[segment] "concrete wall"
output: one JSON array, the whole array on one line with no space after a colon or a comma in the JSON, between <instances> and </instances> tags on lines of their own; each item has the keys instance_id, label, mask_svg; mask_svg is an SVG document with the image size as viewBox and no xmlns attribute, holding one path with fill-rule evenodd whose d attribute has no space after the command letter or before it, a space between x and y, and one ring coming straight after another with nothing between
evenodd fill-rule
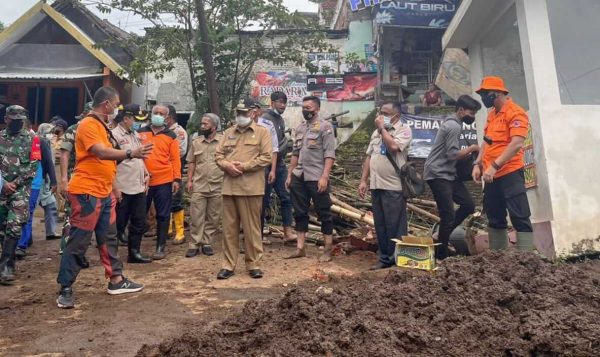
<instances>
[{"instance_id":1,"label":"concrete wall","mask_svg":"<svg viewBox=\"0 0 600 357\"><path fill-rule=\"evenodd\" d=\"M600 140L600 106L578 105L565 105L561 103L547 11L545 0L517 0L501 4L508 10L511 4L515 4L518 23L529 109L530 122L533 128L534 150L538 181L538 187L528 190L528 196L532 211L536 246L543 253L549 256L581 253L585 250L600 250L600 165L600 151L596 148ZM496 11L491 18L489 14L480 14L482 18L488 18L481 27L472 26L467 30L480 34L470 41L469 49L472 83L474 89L478 88L483 75L502 75L502 73L483 73L481 42L501 14ZM486 115L485 110L477 114L478 134L482 136Z\"/></svg>"}]
</instances>

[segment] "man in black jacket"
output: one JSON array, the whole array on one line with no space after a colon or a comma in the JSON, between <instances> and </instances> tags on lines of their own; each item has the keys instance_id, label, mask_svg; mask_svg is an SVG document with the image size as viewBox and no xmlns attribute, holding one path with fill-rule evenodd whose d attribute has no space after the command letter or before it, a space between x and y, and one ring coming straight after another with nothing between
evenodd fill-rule
<instances>
[{"instance_id":1,"label":"man in black jacket","mask_svg":"<svg viewBox=\"0 0 600 357\"><path fill-rule=\"evenodd\" d=\"M273 92L271 95L271 108L263 114L263 118L272 122L276 130L279 144L279 149L277 155L277 164L274 171L275 177L271 178L273 170L271 166L266 168L265 173L267 177L261 217L261 224L264 228L266 214L270 205L271 192L274 188L279 198L281 207L281 213L284 231L284 242L295 240L292 233L292 206L290 194L285 187L285 182L287 177L288 171L285 161L285 157L287 153L288 143L285 133L285 122L281 115L285 112L287 105L287 97L285 93L281 92Z\"/></svg>"}]
</instances>

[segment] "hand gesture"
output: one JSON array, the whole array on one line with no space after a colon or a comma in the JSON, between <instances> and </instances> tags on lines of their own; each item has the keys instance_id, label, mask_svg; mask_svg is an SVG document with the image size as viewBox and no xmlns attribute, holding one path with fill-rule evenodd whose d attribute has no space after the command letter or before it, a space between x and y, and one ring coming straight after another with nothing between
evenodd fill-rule
<instances>
[{"instance_id":1,"label":"hand gesture","mask_svg":"<svg viewBox=\"0 0 600 357\"><path fill-rule=\"evenodd\" d=\"M276 178L276 173L274 169L273 169L269 172L268 177L268 181L267 179L268 184L273 184L275 182Z\"/></svg>"},{"instance_id":2,"label":"hand gesture","mask_svg":"<svg viewBox=\"0 0 600 357\"><path fill-rule=\"evenodd\" d=\"M368 188L367 182L365 181L361 181L358 190L359 196L361 199L365 199Z\"/></svg>"},{"instance_id":3,"label":"hand gesture","mask_svg":"<svg viewBox=\"0 0 600 357\"><path fill-rule=\"evenodd\" d=\"M318 182L318 193L323 193L327 191L328 185L328 177L321 177Z\"/></svg>"},{"instance_id":4,"label":"hand gesture","mask_svg":"<svg viewBox=\"0 0 600 357\"><path fill-rule=\"evenodd\" d=\"M132 151L132 157L134 158L145 159L151 153L153 148L153 144L152 143L148 143Z\"/></svg>"},{"instance_id":5,"label":"hand gesture","mask_svg":"<svg viewBox=\"0 0 600 357\"><path fill-rule=\"evenodd\" d=\"M479 184L481 183L481 169L479 165L474 165L473 168L472 173L472 177L475 182Z\"/></svg>"},{"instance_id":6,"label":"hand gesture","mask_svg":"<svg viewBox=\"0 0 600 357\"><path fill-rule=\"evenodd\" d=\"M233 177L237 177L243 174L243 172L237 168L237 166L232 163L229 163L229 164L225 166L225 169L226 173Z\"/></svg>"},{"instance_id":7,"label":"hand gesture","mask_svg":"<svg viewBox=\"0 0 600 357\"><path fill-rule=\"evenodd\" d=\"M180 183L176 181L174 183L173 181L172 188L172 193L174 194L178 192L180 188Z\"/></svg>"},{"instance_id":8,"label":"hand gesture","mask_svg":"<svg viewBox=\"0 0 600 357\"><path fill-rule=\"evenodd\" d=\"M5 182L2 188L2 190L5 194L10 195L14 194L16 191L17 187L16 183L12 182Z\"/></svg>"}]
</instances>

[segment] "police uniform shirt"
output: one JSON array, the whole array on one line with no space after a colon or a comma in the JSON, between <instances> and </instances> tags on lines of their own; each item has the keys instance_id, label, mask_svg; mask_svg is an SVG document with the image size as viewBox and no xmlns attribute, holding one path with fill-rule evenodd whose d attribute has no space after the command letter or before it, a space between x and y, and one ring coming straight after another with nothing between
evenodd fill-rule
<instances>
[{"instance_id":1,"label":"police uniform shirt","mask_svg":"<svg viewBox=\"0 0 600 357\"><path fill-rule=\"evenodd\" d=\"M318 181L323 174L326 158L335 159L335 139L333 127L330 123L318 117L311 122L307 121L300 124L295 131L293 152L293 156L299 156L298 164L293 173L296 177L301 178L304 174L303 181Z\"/></svg>"},{"instance_id":2,"label":"police uniform shirt","mask_svg":"<svg viewBox=\"0 0 600 357\"><path fill-rule=\"evenodd\" d=\"M143 159L134 158L130 159L126 159L120 162L117 167L117 171L114 186L124 194L135 195L145 191L145 181L144 183L145 173L144 163ZM119 125L116 128L112 129L112 133L122 150L134 150L142 146L139 136L136 131L128 131Z\"/></svg>"},{"instance_id":3,"label":"police uniform shirt","mask_svg":"<svg viewBox=\"0 0 600 357\"><path fill-rule=\"evenodd\" d=\"M373 190L377 189L395 191L401 191L402 189L400 178L392 165L386 155L387 148L383 144L383 138L377 129L372 135L366 154L370 157L370 189ZM403 124L399 119L388 132L393 138L399 149L399 152L392 156L395 160L398 167L401 168L406 162L408 154L408 148L412 139L412 132L409 126Z\"/></svg>"},{"instance_id":4,"label":"police uniform shirt","mask_svg":"<svg viewBox=\"0 0 600 357\"><path fill-rule=\"evenodd\" d=\"M179 123L174 123L169 129L175 133L177 137L177 140L179 144L180 152L180 157L184 158L186 155L188 148L188 135L185 129L178 124Z\"/></svg>"}]
</instances>

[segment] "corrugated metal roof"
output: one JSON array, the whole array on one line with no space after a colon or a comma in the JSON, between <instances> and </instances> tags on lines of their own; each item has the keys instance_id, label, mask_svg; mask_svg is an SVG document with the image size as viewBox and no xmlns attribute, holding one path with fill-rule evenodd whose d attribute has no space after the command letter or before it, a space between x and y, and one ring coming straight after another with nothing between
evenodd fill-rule
<instances>
[{"instance_id":1,"label":"corrugated metal roof","mask_svg":"<svg viewBox=\"0 0 600 357\"><path fill-rule=\"evenodd\" d=\"M41 73L37 72L27 73L0 73L0 79L25 80L73 80L104 77L104 74L90 74L56 73Z\"/></svg>"}]
</instances>

